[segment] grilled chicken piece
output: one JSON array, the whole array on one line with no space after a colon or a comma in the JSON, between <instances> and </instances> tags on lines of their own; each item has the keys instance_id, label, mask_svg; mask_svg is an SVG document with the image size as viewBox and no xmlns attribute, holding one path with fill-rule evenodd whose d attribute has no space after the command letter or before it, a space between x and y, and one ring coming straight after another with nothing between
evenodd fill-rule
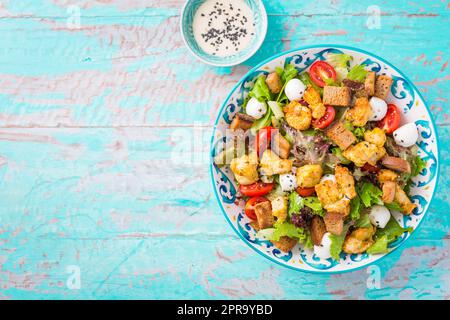
<instances>
[{"instance_id":1,"label":"grilled chicken piece","mask_svg":"<svg viewBox=\"0 0 450 320\"><path fill-rule=\"evenodd\" d=\"M400 172L411 173L411 169L410 165L408 161L398 157L388 156L384 156L381 161L382 165L390 169L395 170Z\"/></svg>"},{"instance_id":2,"label":"grilled chicken piece","mask_svg":"<svg viewBox=\"0 0 450 320\"><path fill-rule=\"evenodd\" d=\"M356 99L355 104L354 106L347 111L345 116L347 120L351 122L354 126L358 126L361 127L366 125L372 113L372 110L368 100L366 97L361 97Z\"/></svg>"},{"instance_id":3,"label":"grilled chicken piece","mask_svg":"<svg viewBox=\"0 0 450 320\"><path fill-rule=\"evenodd\" d=\"M230 129L232 130L241 129L246 130L250 128L255 120L254 118L246 114L242 113L237 113L234 118L230 125Z\"/></svg>"},{"instance_id":4,"label":"grilled chicken piece","mask_svg":"<svg viewBox=\"0 0 450 320\"><path fill-rule=\"evenodd\" d=\"M262 174L267 176L271 176L277 174L281 174L290 172L292 168L292 160L282 159L276 155L276 153L269 149L264 151L260 163L260 169Z\"/></svg>"},{"instance_id":5,"label":"grilled chicken piece","mask_svg":"<svg viewBox=\"0 0 450 320\"><path fill-rule=\"evenodd\" d=\"M291 147L289 142L279 133L276 133L273 138L272 142L271 143L271 148L279 157L283 159L287 159L289 156Z\"/></svg>"},{"instance_id":6,"label":"grilled chicken piece","mask_svg":"<svg viewBox=\"0 0 450 320\"><path fill-rule=\"evenodd\" d=\"M274 73L269 74L266 79L266 83L269 88L271 92L276 94L280 92L281 91L283 86L280 76L276 72L272 72Z\"/></svg>"},{"instance_id":7,"label":"grilled chicken piece","mask_svg":"<svg viewBox=\"0 0 450 320\"><path fill-rule=\"evenodd\" d=\"M412 213L412 211L418 206L415 204L413 204L406 194L404 190L397 184L396 187L395 197L395 201L399 204L402 209L402 213L406 215L408 215Z\"/></svg>"},{"instance_id":8,"label":"grilled chicken piece","mask_svg":"<svg viewBox=\"0 0 450 320\"><path fill-rule=\"evenodd\" d=\"M386 141L386 136L385 131L377 127L375 129L369 130L364 133L364 140L373 144L374 144L379 147L383 147Z\"/></svg>"},{"instance_id":9,"label":"grilled chicken piece","mask_svg":"<svg viewBox=\"0 0 450 320\"><path fill-rule=\"evenodd\" d=\"M370 143L366 141L362 141L355 145L350 147L343 152L343 156L349 160L355 163L356 166L361 167L366 163L368 163L373 166L375 166L377 161L383 157L386 153L385 147L378 147L377 145Z\"/></svg>"},{"instance_id":10,"label":"grilled chicken piece","mask_svg":"<svg viewBox=\"0 0 450 320\"><path fill-rule=\"evenodd\" d=\"M309 86L305 92L303 98L308 104L310 109L312 110L312 116L314 119L318 119L322 118L325 114L326 112L326 108L322 102L322 100L320 94L314 87L310 86Z\"/></svg>"},{"instance_id":11,"label":"grilled chicken piece","mask_svg":"<svg viewBox=\"0 0 450 320\"><path fill-rule=\"evenodd\" d=\"M348 168L337 165L335 168L335 175L338 186L342 191L347 198L352 199L357 196L356 195L355 184L353 176L350 172Z\"/></svg>"},{"instance_id":12,"label":"grilled chicken piece","mask_svg":"<svg viewBox=\"0 0 450 320\"><path fill-rule=\"evenodd\" d=\"M372 226L367 228L357 228L348 235L347 235L343 245L343 251L349 254L356 254L361 253L367 250L374 242L372 238L376 231L375 227Z\"/></svg>"},{"instance_id":13,"label":"grilled chicken piece","mask_svg":"<svg viewBox=\"0 0 450 320\"><path fill-rule=\"evenodd\" d=\"M382 201L385 203L391 203L394 201L396 190L396 183L392 181L387 181L382 184L382 193L383 191L382 197Z\"/></svg>"}]
</instances>

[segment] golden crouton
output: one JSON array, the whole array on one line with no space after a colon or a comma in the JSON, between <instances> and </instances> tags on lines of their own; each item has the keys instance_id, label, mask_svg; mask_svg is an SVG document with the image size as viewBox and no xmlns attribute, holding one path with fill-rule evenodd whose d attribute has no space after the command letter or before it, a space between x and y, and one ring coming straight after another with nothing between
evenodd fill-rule
<instances>
[{"instance_id":1,"label":"golden crouton","mask_svg":"<svg viewBox=\"0 0 450 320\"><path fill-rule=\"evenodd\" d=\"M235 177L239 184L243 185L247 185L256 182L259 178L257 169L258 165L258 158L255 152L253 152L248 155L244 155L238 158L234 158L230 163L230 167Z\"/></svg>"},{"instance_id":2,"label":"golden crouton","mask_svg":"<svg viewBox=\"0 0 450 320\"><path fill-rule=\"evenodd\" d=\"M406 215L407 215L411 214L413 210L417 207L417 205L412 203L402 188L397 184L396 187L395 197L395 201L399 204L402 209L402 213Z\"/></svg>"},{"instance_id":3,"label":"golden crouton","mask_svg":"<svg viewBox=\"0 0 450 320\"><path fill-rule=\"evenodd\" d=\"M277 222L284 222L286 219L288 214L287 211L288 207L287 198L283 196L278 196L271 201L272 211L272 215L277 218Z\"/></svg>"},{"instance_id":4,"label":"golden crouton","mask_svg":"<svg viewBox=\"0 0 450 320\"><path fill-rule=\"evenodd\" d=\"M271 92L275 93L275 94L280 92L283 86L280 76L275 72L269 74L266 79L266 83L269 88Z\"/></svg>"},{"instance_id":5,"label":"golden crouton","mask_svg":"<svg viewBox=\"0 0 450 320\"><path fill-rule=\"evenodd\" d=\"M346 237L344 241L343 248L342 248L345 253L351 254L355 254L362 253L368 249L374 242L372 238L377 229L373 227L367 228L357 228L352 232L348 235Z\"/></svg>"},{"instance_id":6,"label":"golden crouton","mask_svg":"<svg viewBox=\"0 0 450 320\"><path fill-rule=\"evenodd\" d=\"M263 154L260 163L260 167L262 175L271 176L277 174L281 174L290 172L292 168L292 160L284 159L279 158L271 149L266 149Z\"/></svg>"},{"instance_id":7,"label":"golden crouton","mask_svg":"<svg viewBox=\"0 0 450 320\"><path fill-rule=\"evenodd\" d=\"M312 116L311 111L308 107L302 105L296 101L291 101L288 105L284 107L283 112L284 110L286 120L289 126L298 130L307 130L310 126L312 120Z\"/></svg>"},{"instance_id":8,"label":"golden crouton","mask_svg":"<svg viewBox=\"0 0 450 320\"><path fill-rule=\"evenodd\" d=\"M324 87L323 96L323 104L327 105L338 106L346 107L350 105L351 101L351 89L347 87L327 86Z\"/></svg>"},{"instance_id":9,"label":"golden crouton","mask_svg":"<svg viewBox=\"0 0 450 320\"><path fill-rule=\"evenodd\" d=\"M335 175L338 186L342 191L347 198L352 199L357 196L356 195L355 184L353 176L350 172L348 168L337 165L335 168Z\"/></svg>"},{"instance_id":10,"label":"golden crouton","mask_svg":"<svg viewBox=\"0 0 450 320\"><path fill-rule=\"evenodd\" d=\"M274 219L272 214L271 203L268 201L267 201L256 204L254 207L255 214L257 218L258 224L260 228L261 229L265 229L273 226L274 222Z\"/></svg>"},{"instance_id":11,"label":"golden crouton","mask_svg":"<svg viewBox=\"0 0 450 320\"><path fill-rule=\"evenodd\" d=\"M376 76L375 72L371 71L370 73L369 71L366 77L364 85L367 95L372 96L374 95L375 91L375 84Z\"/></svg>"},{"instance_id":12,"label":"golden crouton","mask_svg":"<svg viewBox=\"0 0 450 320\"><path fill-rule=\"evenodd\" d=\"M345 116L347 120L351 122L354 126L365 126L367 123L371 115L372 111L371 107L367 98L365 97L356 98L355 105L347 111Z\"/></svg>"},{"instance_id":13,"label":"golden crouton","mask_svg":"<svg viewBox=\"0 0 450 320\"><path fill-rule=\"evenodd\" d=\"M316 164L314 165L305 165L301 167L297 168L296 174L297 186L301 187L302 188L309 188L313 187L319 183L322 176L323 170L321 166L321 165Z\"/></svg>"},{"instance_id":14,"label":"golden crouton","mask_svg":"<svg viewBox=\"0 0 450 320\"><path fill-rule=\"evenodd\" d=\"M383 147L386 141L386 136L385 131L377 127L374 128L374 129L366 131L364 134L364 140L371 143L376 145L379 147Z\"/></svg>"},{"instance_id":15,"label":"golden crouton","mask_svg":"<svg viewBox=\"0 0 450 320\"><path fill-rule=\"evenodd\" d=\"M276 247L282 251L284 252L288 252L292 250L298 242L298 240L294 238L291 238L286 236L282 236L278 241L274 241L274 240L271 241L274 245Z\"/></svg>"},{"instance_id":16,"label":"golden crouton","mask_svg":"<svg viewBox=\"0 0 450 320\"><path fill-rule=\"evenodd\" d=\"M349 160L355 163L356 166L361 167L366 163L374 166L378 160L382 158L386 154L386 150L382 147L380 148L373 144L366 141L364 141L350 147L343 152L343 156Z\"/></svg>"},{"instance_id":17,"label":"golden crouton","mask_svg":"<svg viewBox=\"0 0 450 320\"><path fill-rule=\"evenodd\" d=\"M329 232L335 235L341 235L343 231L344 221L345 216L339 213L329 212L324 216L324 221L326 228L327 232Z\"/></svg>"},{"instance_id":18,"label":"golden crouton","mask_svg":"<svg viewBox=\"0 0 450 320\"><path fill-rule=\"evenodd\" d=\"M348 130L342 122L335 122L337 123L331 125L326 131L326 135L337 145L338 145L341 150L345 150L351 145L357 141L356 137L353 134L350 130Z\"/></svg>"},{"instance_id":19,"label":"golden crouton","mask_svg":"<svg viewBox=\"0 0 450 320\"><path fill-rule=\"evenodd\" d=\"M314 87L310 86L309 86L305 92L303 98L308 104L310 108L312 111L312 116L314 119L318 119L322 118L325 114L326 112L326 108L322 102L322 100L320 94Z\"/></svg>"},{"instance_id":20,"label":"golden crouton","mask_svg":"<svg viewBox=\"0 0 450 320\"><path fill-rule=\"evenodd\" d=\"M344 197L339 200L333 203L327 204L323 206L326 211L329 212L333 212L341 214L345 217L345 216L349 215L350 211L350 201L351 200L346 197Z\"/></svg>"},{"instance_id":21,"label":"golden crouton","mask_svg":"<svg viewBox=\"0 0 450 320\"><path fill-rule=\"evenodd\" d=\"M312 220L311 225L311 238L314 245L320 245L324 234L326 233L326 228L325 224L323 220L320 216L315 215Z\"/></svg>"},{"instance_id":22,"label":"golden crouton","mask_svg":"<svg viewBox=\"0 0 450 320\"><path fill-rule=\"evenodd\" d=\"M381 75L377 77L375 84L375 89L374 96L375 96L384 100L388 97L393 81L389 76L383 75Z\"/></svg>"},{"instance_id":23,"label":"golden crouton","mask_svg":"<svg viewBox=\"0 0 450 320\"><path fill-rule=\"evenodd\" d=\"M232 122L230 125L230 129L232 130L243 129L244 131L251 128L252 125L255 120L254 118L246 114L242 113L237 113Z\"/></svg>"}]
</instances>

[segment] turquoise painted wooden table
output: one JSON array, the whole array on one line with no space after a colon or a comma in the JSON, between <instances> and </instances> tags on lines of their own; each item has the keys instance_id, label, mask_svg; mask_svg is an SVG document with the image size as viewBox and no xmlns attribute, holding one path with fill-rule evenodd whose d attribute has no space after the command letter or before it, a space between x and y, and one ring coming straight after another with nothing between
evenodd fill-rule
<instances>
[{"instance_id":1,"label":"turquoise painted wooden table","mask_svg":"<svg viewBox=\"0 0 450 320\"><path fill-rule=\"evenodd\" d=\"M391 1L365 0L265 1L269 17L269 32L261 50L242 66L220 69L197 62L184 47L178 28L182 0L1 0L0 8L0 299L18 299L214 298L283 298L344 299L450 298L449 178L450 122L448 108L450 72L449 63L450 4L446 1ZM355 46L374 52L395 64L413 80L429 104L440 133L442 165L439 190L423 225L402 248L373 267L346 274L325 276L308 274L281 268L253 252L236 236L223 217L214 197L208 170L208 157L211 128L217 110L231 88L251 66L278 52L303 45L333 43Z\"/></svg>"}]
</instances>

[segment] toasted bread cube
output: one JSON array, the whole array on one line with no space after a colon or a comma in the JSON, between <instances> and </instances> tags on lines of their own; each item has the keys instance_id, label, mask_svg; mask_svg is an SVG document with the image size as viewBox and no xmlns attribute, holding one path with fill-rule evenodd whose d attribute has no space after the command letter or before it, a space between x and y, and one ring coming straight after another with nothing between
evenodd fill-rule
<instances>
[{"instance_id":1,"label":"toasted bread cube","mask_svg":"<svg viewBox=\"0 0 450 320\"><path fill-rule=\"evenodd\" d=\"M340 106L345 107L350 106L351 100L351 89L347 87L326 86L324 87L323 96L323 104L326 105Z\"/></svg>"},{"instance_id":2,"label":"toasted bread cube","mask_svg":"<svg viewBox=\"0 0 450 320\"><path fill-rule=\"evenodd\" d=\"M348 130L342 122L335 122L337 123L331 125L326 132L327 137L328 137L343 151L347 149L350 146L358 140L356 138L350 130Z\"/></svg>"},{"instance_id":3,"label":"toasted bread cube","mask_svg":"<svg viewBox=\"0 0 450 320\"><path fill-rule=\"evenodd\" d=\"M375 84L375 89L374 96L375 96L384 100L386 99L389 94L393 80L389 76L383 75L381 75L377 77Z\"/></svg>"},{"instance_id":4,"label":"toasted bread cube","mask_svg":"<svg viewBox=\"0 0 450 320\"><path fill-rule=\"evenodd\" d=\"M311 235L312 241L314 245L320 245L324 234L327 232L325 224L323 220L320 216L315 215L312 220L311 225Z\"/></svg>"},{"instance_id":5,"label":"toasted bread cube","mask_svg":"<svg viewBox=\"0 0 450 320\"><path fill-rule=\"evenodd\" d=\"M341 235L343 231L344 223L344 215L340 214L341 213L328 212L324 217L324 221L326 228L327 232L329 232L335 235Z\"/></svg>"},{"instance_id":6,"label":"toasted bread cube","mask_svg":"<svg viewBox=\"0 0 450 320\"><path fill-rule=\"evenodd\" d=\"M279 249L284 252L288 252L292 250L298 242L299 241L294 238L291 238L286 236L282 236L278 241L272 240L271 242Z\"/></svg>"},{"instance_id":7,"label":"toasted bread cube","mask_svg":"<svg viewBox=\"0 0 450 320\"><path fill-rule=\"evenodd\" d=\"M279 93L281 90L283 86L280 76L275 72L269 74L266 79L266 83L272 93Z\"/></svg>"},{"instance_id":8,"label":"toasted bread cube","mask_svg":"<svg viewBox=\"0 0 450 320\"><path fill-rule=\"evenodd\" d=\"M257 204L254 207L255 212L260 229L265 229L273 226L274 222L274 217L273 219L271 204L269 201L265 201Z\"/></svg>"},{"instance_id":9,"label":"toasted bread cube","mask_svg":"<svg viewBox=\"0 0 450 320\"><path fill-rule=\"evenodd\" d=\"M372 96L375 94L375 86L376 76L375 72L371 71L372 72L368 72L368 73L365 80L364 87L367 94L367 95Z\"/></svg>"}]
</instances>

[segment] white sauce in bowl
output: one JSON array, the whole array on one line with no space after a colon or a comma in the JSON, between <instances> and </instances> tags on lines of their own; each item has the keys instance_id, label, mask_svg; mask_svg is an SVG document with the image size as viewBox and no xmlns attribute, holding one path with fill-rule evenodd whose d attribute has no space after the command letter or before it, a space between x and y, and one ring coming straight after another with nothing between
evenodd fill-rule
<instances>
[{"instance_id":1,"label":"white sauce in bowl","mask_svg":"<svg viewBox=\"0 0 450 320\"><path fill-rule=\"evenodd\" d=\"M235 54L244 49L248 46L255 33L255 27L253 17L253 13L249 6L242 0L206 0L198 9L193 20L193 31L196 42L205 53L221 57L229 56Z\"/></svg>"}]
</instances>

